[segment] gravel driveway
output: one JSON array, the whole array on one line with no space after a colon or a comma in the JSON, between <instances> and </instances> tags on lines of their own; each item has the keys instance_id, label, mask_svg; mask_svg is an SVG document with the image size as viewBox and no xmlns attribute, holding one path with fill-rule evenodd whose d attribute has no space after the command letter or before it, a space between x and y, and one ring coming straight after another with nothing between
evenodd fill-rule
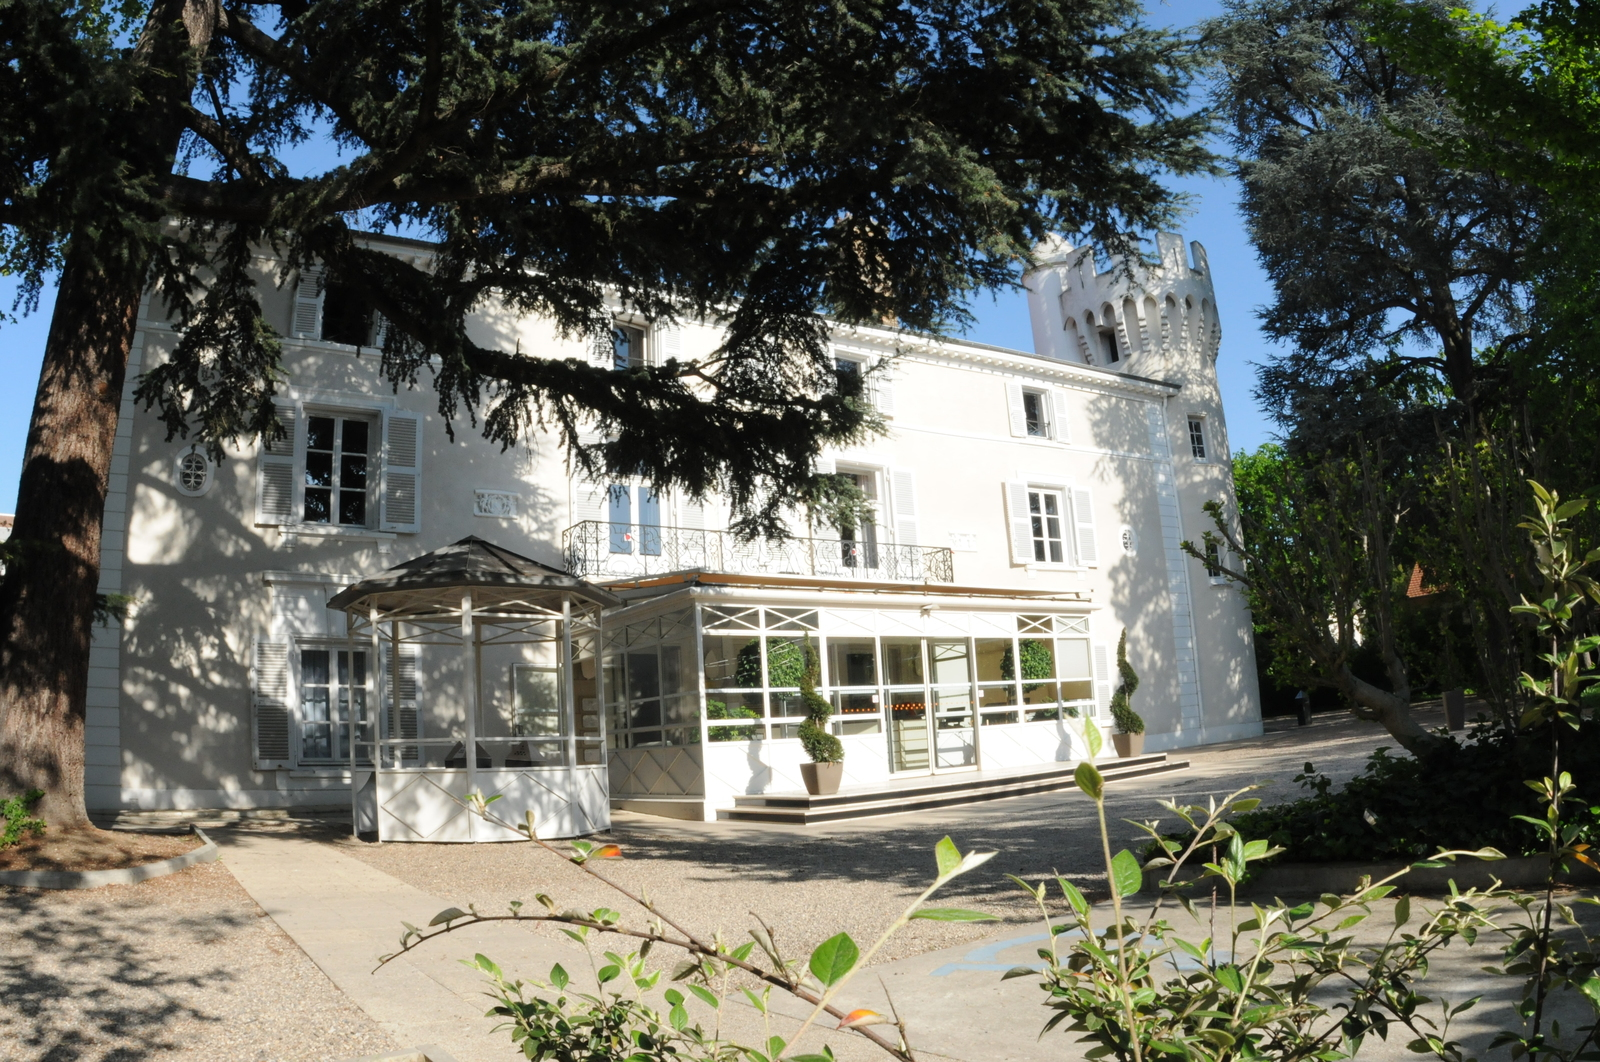
<instances>
[{"instance_id":1,"label":"gravel driveway","mask_svg":"<svg viewBox=\"0 0 1600 1062\"><path fill-rule=\"evenodd\" d=\"M625 858L600 864L602 872L634 891L645 889L662 911L701 933L723 929L738 942L759 913L800 956L831 934L844 930L865 947L933 877L933 845L947 833L966 849L993 849L999 856L940 896L940 905L982 908L1015 925L1033 921L1036 911L1006 874L1033 879L1059 872L1094 891L1102 891L1102 857L1093 804L1075 790L956 808L810 827L727 822L691 823L617 812L610 837L624 848ZM1106 807L1114 838L1130 844L1137 831L1121 820L1160 818L1159 798L1198 802L1253 782L1273 780L1262 794L1271 799L1293 798L1300 792L1291 781L1308 760L1337 780L1355 774L1376 745L1394 743L1375 726L1340 715L1301 729L1277 723L1264 739L1173 753L1193 763L1190 771L1111 784ZM526 845L369 844L330 834L339 849L452 904L502 910L510 899L533 903L535 893L549 893L563 907L625 909L621 897L550 854ZM917 921L900 932L875 960L890 961L994 933L994 923L958 924Z\"/></svg>"},{"instance_id":2,"label":"gravel driveway","mask_svg":"<svg viewBox=\"0 0 1600 1062\"><path fill-rule=\"evenodd\" d=\"M222 864L214 862L139 884L80 891L50 891L0 887L0 1059L19 1062L308 1062L349 1058L396 1048L363 1012L351 1004L249 897Z\"/></svg>"}]
</instances>

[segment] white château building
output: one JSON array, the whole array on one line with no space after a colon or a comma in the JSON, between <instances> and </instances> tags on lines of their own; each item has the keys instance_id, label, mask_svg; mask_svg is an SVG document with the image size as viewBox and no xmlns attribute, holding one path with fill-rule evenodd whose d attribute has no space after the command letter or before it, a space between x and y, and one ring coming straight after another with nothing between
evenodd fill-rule
<instances>
[{"instance_id":1,"label":"white ch\u00e2teau building","mask_svg":"<svg viewBox=\"0 0 1600 1062\"><path fill-rule=\"evenodd\" d=\"M836 328L832 341L839 361L883 368L871 393L890 430L865 446L826 455L825 467L855 476L876 514L848 534L812 529L782 543L737 541L716 503L653 495L643 484L576 479L552 437L507 454L466 430L448 440L429 389L395 392L379 378L368 326L328 306L321 279L260 259L262 302L284 340L283 443L263 453L252 443L216 464L125 400L117 438L102 557L102 589L134 598L126 623L100 632L93 656L87 732L90 809L352 807L366 829L382 818L385 839L481 839L441 792L501 791L572 834L606 826L612 806L711 820L742 796L800 791L798 664L813 645L845 749L844 786L891 786L906 777L1025 771L1082 757L1084 718L1107 722L1118 638L1125 629L1150 751L1256 736L1261 728L1250 619L1242 593L1179 548L1209 527L1204 502L1232 499L1228 441L1215 368L1221 333L1204 249L1161 234L1158 268L1098 270L1092 255L1055 240L1027 279L1034 352L869 328ZM720 336L708 323L659 328L618 311L615 365L709 354ZM547 323L489 308L472 321L476 339L557 357L596 357ZM177 336L148 299L135 342L128 386L171 351ZM374 245L421 263L428 246L373 236Z\"/></svg>"}]
</instances>

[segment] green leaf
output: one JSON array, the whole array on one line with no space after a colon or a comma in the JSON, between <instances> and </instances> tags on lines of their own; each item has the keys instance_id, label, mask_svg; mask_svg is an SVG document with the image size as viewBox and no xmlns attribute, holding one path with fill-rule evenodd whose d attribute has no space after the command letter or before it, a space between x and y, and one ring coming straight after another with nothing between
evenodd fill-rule
<instances>
[{"instance_id":1,"label":"green leaf","mask_svg":"<svg viewBox=\"0 0 1600 1062\"><path fill-rule=\"evenodd\" d=\"M428 924L430 927L444 924L457 919L468 917L468 913L455 907L450 907L436 914Z\"/></svg>"},{"instance_id":2,"label":"green leaf","mask_svg":"<svg viewBox=\"0 0 1600 1062\"><path fill-rule=\"evenodd\" d=\"M609 964L598 969L597 976L598 981L602 984L607 983L615 979L620 975L621 971L620 967L614 964Z\"/></svg>"},{"instance_id":3,"label":"green leaf","mask_svg":"<svg viewBox=\"0 0 1600 1062\"><path fill-rule=\"evenodd\" d=\"M924 908L914 913L911 917L917 919L950 922L974 922L998 920L997 916L984 912L954 908Z\"/></svg>"},{"instance_id":4,"label":"green leaf","mask_svg":"<svg viewBox=\"0 0 1600 1062\"><path fill-rule=\"evenodd\" d=\"M694 995L708 1005L715 1009L720 1008L720 999L712 992L703 986L694 984L686 985Z\"/></svg>"},{"instance_id":5,"label":"green leaf","mask_svg":"<svg viewBox=\"0 0 1600 1062\"><path fill-rule=\"evenodd\" d=\"M1080 763L1074 773L1074 779L1078 788L1097 802L1103 800L1104 778L1094 765L1086 760Z\"/></svg>"},{"instance_id":6,"label":"green leaf","mask_svg":"<svg viewBox=\"0 0 1600 1062\"><path fill-rule=\"evenodd\" d=\"M552 967L550 976L551 982L559 990L564 990L570 982L569 975L559 963Z\"/></svg>"},{"instance_id":7,"label":"green leaf","mask_svg":"<svg viewBox=\"0 0 1600 1062\"><path fill-rule=\"evenodd\" d=\"M1232 963L1219 966L1215 973L1216 980L1231 992L1238 993L1243 990L1243 977L1238 967Z\"/></svg>"},{"instance_id":8,"label":"green leaf","mask_svg":"<svg viewBox=\"0 0 1600 1062\"><path fill-rule=\"evenodd\" d=\"M1104 746L1103 738L1097 725L1091 720L1085 720L1084 732L1088 755L1091 760L1098 755Z\"/></svg>"},{"instance_id":9,"label":"green leaf","mask_svg":"<svg viewBox=\"0 0 1600 1062\"><path fill-rule=\"evenodd\" d=\"M1394 911L1395 927L1403 927L1410 919L1410 899L1406 896L1401 896L1396 903Z\"/></svg>"},{"instance_id":10,"label":"green leaf","mask_svg":"<svg viewBox=\"0 0 1600 1062\"><path fill-rule=\"evenodd\" d=\"M1600 1013L1600 976L1593 976L1577 985L1578 989L1596 1011Z\"/></svg>"},{"instance_id":11,"label":"green leaf","mask_svg":"<svg viewBox=\"0 0 1600 1062\"><path fill-rule=\"evenodd\" d=\"M779 1058L787 1045L785 1041L779 1036L771 1036L767 1042L768 1056L773 1059Z\"/></svg>"},{"instance_id":12,"label":"green leaf","mask_svg":"<svg viewBox=\"0 0 1600 1062\"><path fill-rule=\"evenodd\" d=\"M845 933L840 933L820 944L811 955L809 969L821 984L831 987L850 972L859 958L859 949L853 940Z\"/></svg>"},{"instance_id":13,"label":"green leaf","mask_svg":"<svg viewBox=\"0 0 1600 1062\"><path fill-rule=\"evenodd\" d=\"M668 1019L670 1024L674 1030L681 1032L687 1027L689 1019L687 1011L680 1003L670 1008Z\"/></svg>"},{"instance_id":14,"label":"green leaf","mask_svg":"<svg viewBox=\"0 0 1600 1062\"><path fill-rule=\"evenodd\" d=\"M951 875L961 863L961 853L949 836L945 836L936 844L935 851L938 876L942 878Z\"/></svg>"},{"instance_id":15,"label":"green leaf","mask_svg":"<svg viewBox=\"0 0 1600 1062\"><path fill-rule=\"evenodd\" d=\"M685 998L681 993L674 989L668 989L664 991L663 996L670 1006L677 1006L682 1004Z\"/></svg>"},{"instance_id":16,"label":"green leaf","mask_svg":"<svg viewBox=\"0 0 1600 1062\"><path fill-rule=\"evenodd\" d=\"M1111 879L1118 896L1130 896L1138 893L1142 885L1142 872L1138 861L1129 850L1124 849L1114 856L1111 863Z\"/></svg>"},{"instance_id":17,"label":"green leaf","mask_svg":"<svg viewBox=\"0 0 1600 1062\"><path fill-rule=\"evenodd\" d=\"M1063 877L1057 877L1056 881L1063 894L1079 917L1086 915L1089 909L1089 904L1079 889Z\"/></svg>"},{"instance_id":18,"label":"green leaf","mask_svg":"<svg viewBox=\"0 0 1600 1062\"><path fill-rule=\"evenodd\" d=\"M1020 977L1032 976L1040 973L1040 971L1030 966L1014 966L1002 975L1001 980L1007 980Z\"/></svg>"},{"instance_id":19,"label":"green leaf","mask_svg":"<svg viewBox=\"0 0 1600 1062\"><path fill-rule=\"evenodd\" d=\"M1261 804L1261 798L1247 798L1234 802L1233 809L1235 813L1245 813L1253 810Z\"/></svg>"}]
</instances>

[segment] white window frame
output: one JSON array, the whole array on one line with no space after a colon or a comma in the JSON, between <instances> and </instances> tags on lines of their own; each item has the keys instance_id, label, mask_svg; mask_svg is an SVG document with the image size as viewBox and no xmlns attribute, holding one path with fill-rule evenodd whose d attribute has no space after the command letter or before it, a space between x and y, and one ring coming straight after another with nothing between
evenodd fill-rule
<instances>
[{"instance_id":1,"label":"white window frame","mask_svg":"<svg viewBox=\"0 0 1600 1062\"><path fill-rule=\"evenodd\" d=\"M1037 554L1042 540L1036 535L1029 536L1035 557L1031 567L1065 568L1076 567L1072 539L1073 522L1070 508L1071 502L1070 491L1062 487L1041 485L1030 482L1027 486L1029 507L1028 514L1031 525L1034 515L1032 505L1035 496L1039 497L1041 510L1039 517L1041 521L1048 517L1043 511L1045 496L1053 496L1058 500L1060 529L1059 541L1062 555L1061 561L1038 558ZM1047 533L1043 539L1046 554L1051 540Z\"/></svg>"},{"instance_id":2,"label":"white window frame","mask_svg":"<svg viewBox=\"0 0 1600 1062\"><path fill-rule=\"evenodd\" d=\"M875 359L865 355L837 352L833 355L836 368L842 363L853 364L864 382L864 396L880 415L892 419L894 415L894 388L892 376L892 364L885 364L885 359Z\"/></svg>"},{"instance_id":3,"label":"white window frame","mask_svg":"<svg viewBox=\"0 0 1600 1062\"><path fill-rule=\"evenodd\" d=\"M337 719L337 691L342 688L355 689L364 687L342 686L338 683L338 654L352 650L366 658L365 683L366 726L375 729L381 692L374 668L370 643L351 646L346 640L318 636L292 636L287 640L290 647L289 671L290 681L290 760L296 769L342 771L350 769L352 758L358 768L362 763L361 757L307 758L304 753L304 742L308 727L304 694L306 684L302 654L307 651L329 652L330 734L339 734L333 740L333 744L348 740L348 720Z\"/></svg>"},{"instance_id":4,"label":"white window frame","mask_svg":"<svg viewBox=\"0 0 1600 1062\"><path fill-rule=\"evenodd\" d=\"M1024 471L1006 484L1007 503L1008 543L1013 542L1016 530L1015 523L1016 514L1012 512L1011 487L1022 487L1027 491L1043 490L1058 494L1064 502L1062 514L1063 525L1064 558L1062 562L1030 560L1024 563L1012 551L1011 564L1033 570L1082 571L1099 565L1099 546L1094 542L1094 557L1084 557L1084 535L1094 540L1096 533L1091 511L1085 520L1079 510L1081 500L1087 495L1092 510L1092 495L1085 489L1063 479L1046 475L1030 474Z\"/></svg>"},{"instance_id":5,"label":"white window frame","mask_svg":"<svg viewBox=\"0 0 1600 1062\"><path fill-rule=\"evenodd\" d=\"M1047 439L1054 438L1054 420L1051 397L1049 391L1043 388L1024 386L1022 392L1024 430L1028 438ZM1027 406L1030 396L1035 400L1038 412L1038 426L1039 430L1036 434L1028 422Z\"/></svg>"},{"instance_id":6,"label":"white window frame","mask_svg":"<svg viewBox=\"0 0 1600 1062\"><path fill-rule=\"evenodd\" d=\"M1211 455L1213 447L1210 433L1207 427L1207 415L1191 412L1186 415L1185 423L1188 436L1190 456L1198 463L1209 463L1212 459Z\"/></svg>"},{"instance_id":7,"label":"white window frame","mask_svg":"<svg viewBox=\"0 0 1600 1062\"><path fill-rule=\"evenodd\" d=\"M301 527L336 528L359 532L376 530L380 518L385 418L381 410L328 407L309 403L303 405L297 420L298 439L295 460L295 523ZM343 421L363 421L368 425L367 468L365 491L364 521L360 524L346 524L338 520L338 495L344 490L339 485L343 432L337 425ZM305 518L306 471L309 452L309 422L311 418L332 419L336 422L335 448L333 452L333 483L331 487L330 519L326 521L310 521Z\"/></svg>"},{"instance_id":8,"label":"white window frame","mask_svg":"<svg viewBox=\"0 0 1600 1062\"><path fill-rule=\"evenodd\" d=\"M395 401L337 392L302 391L289 387L275 400L281 421L289 428L288 434L269 449L263 447L257 455L256 484L257 496L256 526L277 526L287 535L339 536L388 541L400 534L420 533L424 418L419 414L397 408ZM363 526L304 521L305 442L310 415L368 419L376 432L369 440L368 522ZM286 514L269 510L265 495L269 466L288 475ZM396 434L406 421L411 422L412 464L401 463ZM412 520L396 520L407 494L410 500Z\"/></svg>"}]
</instances>

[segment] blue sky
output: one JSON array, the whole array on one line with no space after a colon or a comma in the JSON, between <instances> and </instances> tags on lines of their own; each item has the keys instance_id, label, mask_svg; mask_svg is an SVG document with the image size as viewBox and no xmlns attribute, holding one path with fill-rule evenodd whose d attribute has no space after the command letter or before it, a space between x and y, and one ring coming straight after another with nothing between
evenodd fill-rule
<instances>
[{"instance_id":1,"label":"blue sky","mask_svg":"<svg viewBox=\"0 0 1600 1062\"><path fill-rule=\"evenodd\" d=\"M1234 182L1225 178L1195 178L1169 182L1192 197L1192 212L1181 227L1182 235L1207 247L1224 334L1218 368L1231 441L1235 448L1253 449L1270 438L1272 425L1258 411L1252 395L1256 363L1266 360L1270 346L1257 327L1256 309L1270 300L1270 287L1243 232ZM0 325L0 512L13 512L24 445L54 293L46 292L35 315ZM978 321L966 337L976 341L1026 350L1033 348L1025 300L1019 291L1005 291L977 299L972 305ZM1218 13L1221 5L1213 0L1174 0L1168 3L1147 3L1150 22L1179 27L1188 26ZM15 282L0 276L0 311L9 314L16 291Z\"/></svg>"}]
</instances>

